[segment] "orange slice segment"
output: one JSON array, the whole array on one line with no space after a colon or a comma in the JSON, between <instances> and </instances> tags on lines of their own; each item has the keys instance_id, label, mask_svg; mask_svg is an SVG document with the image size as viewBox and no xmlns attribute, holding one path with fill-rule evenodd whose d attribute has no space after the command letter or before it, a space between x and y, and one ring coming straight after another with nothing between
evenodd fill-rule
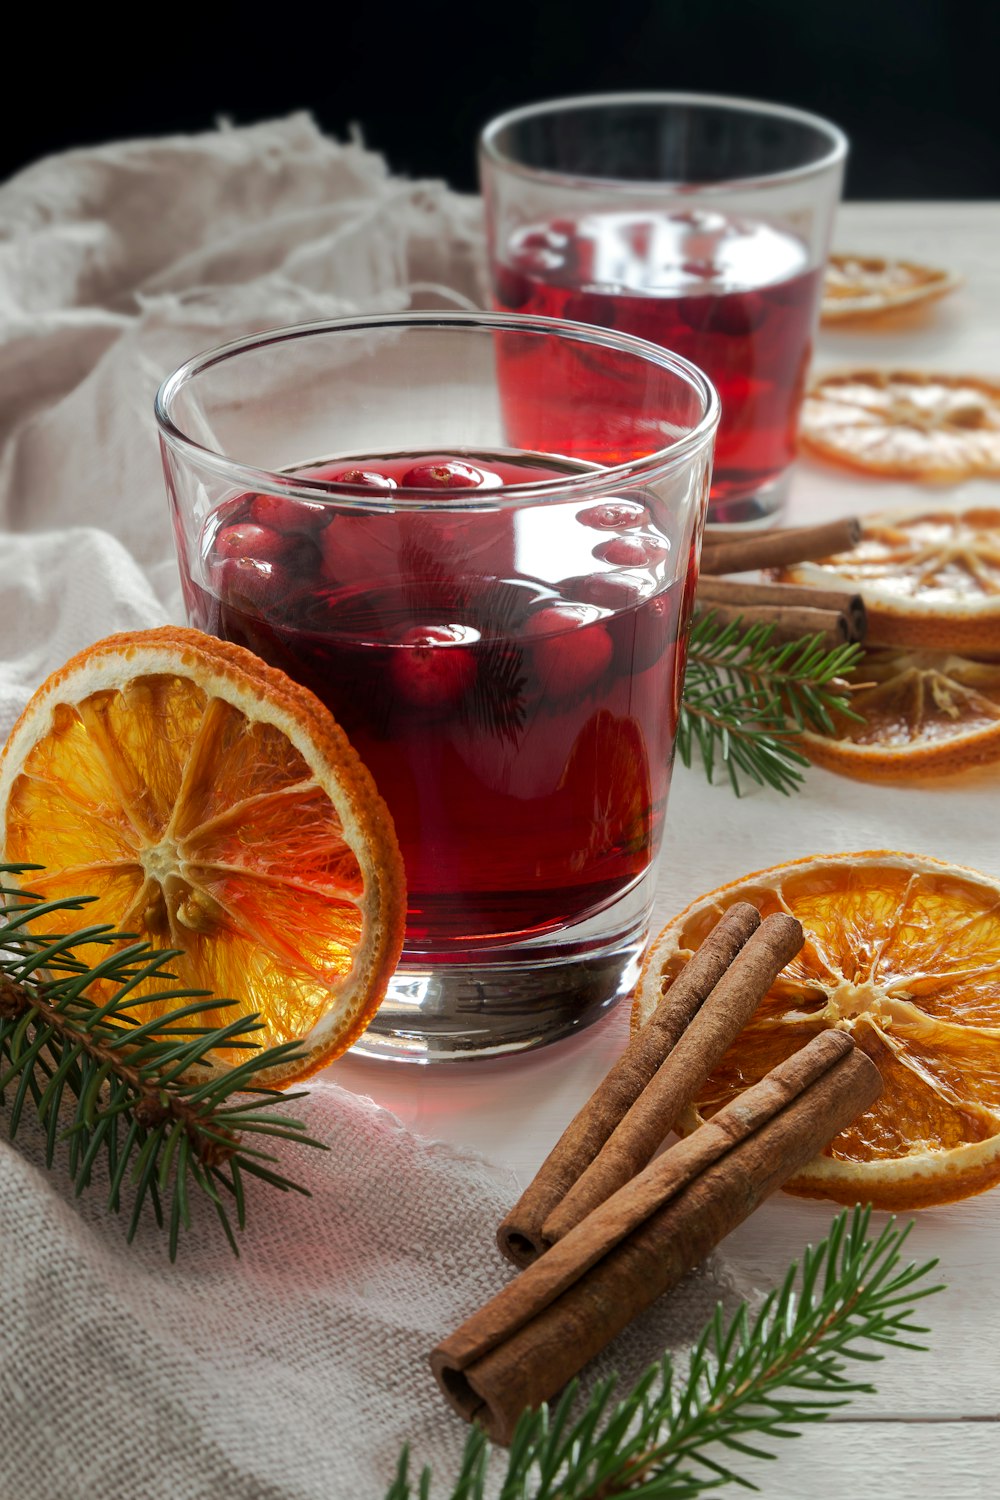
<instances>
[{"instance_id":1,"label":"orange slice segment","mask_svg":"<svg viewBox=\"0 0 1000 1500\"><path fill-rule=\"evenodd\" d=\"M750 900L764 913L788 911L802 922L806 941L708 1081L680 1126L686 1134L824 1027L844 1028L881 1069L883 1096L787 1185L790 1192L901 1212L947 1202L986 1190L1000 1180L1000 880L923 856L882 850L806 858L761 871L698 898L663 929L646 958L633 1007L633 1026L643 1024L658 1002L662 974L670 983L722 913L734 902Z\"/></svg>"},{"instance_id":2,"label":"orange slice segment","mask_svg":"<svg viewBox=\"0 0 1000 1500\"><path fill-rule=\"evenodd\" d=\"M861 721L835 714L833 735L804 731L796 742L814 762L836 772L871 781L895 781L904 776L938 776L1000 760L1000 664L972 661L957 655L922 651L870 650L848 681L857 683L850 700Z\"/></svg>"},{"instance_id":3,"label":"orange slice segment","mask_svg":"<svg viewBox=\"0 0 1000 1500\"><path fill-rule=\"evenodd\" d=\"M380 1001L401 949L405 911L403 868L390 817L369 775L329 712L313 695L245 650L191 630L168 627L113 636L81 652L47 680L30 700L0 757L0 803L6 860L44 866L27 878L42 897L95 896L85 915L60 911L45 919L47 931L72 932L84 923L106 923L182 955L169 963L180 984L232 999L264 1020L260 1046L299 1040L306 1056L272 1071L266 1082L284 1086L341 1054L364 1029ZM203 1024L226 1024L234 1010L207 1012ZM98 1002L111 992L99 982L87 992ZM251 1054L227 1050L220 1068Z\"/></svg>"},{"instance_id":4,"label":"orange slice segment","mask_svg":"<svg viewBox=\"0 0 1000 1500\"><path fill-rule=\"evenodd\" d=\"M1000 474L1000 384L975 376L929 374L907 371L862 370L828 375L813 385L804 402L799 425L803 448L813 454L851 468L890 477L927 481L953 482L975 475Z\"/></svg>"},{"instance_id":5,"label":"orange slice segment","mask_svg":"<svg viewBox=\"0 0 1000 1500\"><path fill-rule=\"evenodd\" d=\"M852 551L774 571L772 577L785 581L862 593L868 616L867 639L874 644L933 649L987 657L1000 654L1000 509L983 507L952 512L943 510L906 514L863 517L861 539Z\"/></svg>"},{"instance_id":6,"label":"orange slice segment","mask_svg":"<svg viewBox=\"0 0 1000 1500\"><path fill-rule=\"evenodd\" d=\"M866 320L942 297L960 285L963 278L953 273L904 260L833 253L829 259L825 275L821 305L821 319L824 324Z\"/></svg>"}]
</instances>

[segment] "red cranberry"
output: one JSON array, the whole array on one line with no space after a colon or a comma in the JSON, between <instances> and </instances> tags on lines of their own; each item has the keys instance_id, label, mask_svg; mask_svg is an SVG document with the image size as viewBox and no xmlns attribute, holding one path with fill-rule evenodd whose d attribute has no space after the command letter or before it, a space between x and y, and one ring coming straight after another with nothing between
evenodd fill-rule
<instances>
[{"instance_id":1,"label":"red cranberry","mask_svg":"<svg viewBox=\"0 0 1000 1500\"><path fill-rule=\"evenodd\" d=\"M471 688L477 673L477 663L471 650L456 643L468 637L461 627L422 625L409 628L400 639L400 649L393 651L392 673L395 689L407 702L420 707L444 707L455 703Z\"/></svg>"},{"instance_id":2,"label":"red cranberry","mask_svg":"<svg viewBox=\"0 0 1000 1500\"><path fill-rule=\"evenodd\" d=\"M321 574L325 579L339 583L352 582L367 578L386 578L395 576L400 566L400 553L413 527L406 524L411 518L386 511L381 513L355 512L339 508L319 538L321 557Z\"/></svg>"},{"instance_id":3,"label":"red cranberry","mask_svg":"<svg viewBox=\"0 0 1000 1500\"><path fill-rule=\"evenodd\" d=\"M477 487L483 484L486 475L472 465L455 460L442 459L414 466L405 473L401 484L407 488L460 489Z\"/></svg>"},{"instance_id":4,"label":"red cranberry","mask_svg":"<svg viewBox=\"0 0 1000 1500\"><path fill-rule=\"evenodd\" d=\"M617 309L614 302L609 296L586 292L567 296L559 315L564 319L610 329L615 327ZM581 349L576 350L578 354L585 352Z\"/></svg>"},{"instance_id":5,"label":"red cranberry","mask_svg":"<svg viewBox=\"0 0 1000 1500\"><path fill-rule=\"evenodd\" d=\"M250 518L255 524L280 532L289 537L316 536L329 520L329 511L323 504L282 495L260 493L254 496L250 509Z\"/></svg>"},{"instance_id":6,"label":"red cranberry","mask_svg":"<svg viewBox=\"0 0 1000 1500\"><path fill-rule=\"evenodd\" d=\"M351 468L334 474L329 477L330 482L382 490L394 490L397 484L392 478L377 471L358 468Z\"/></svg>"},{"instance_id":7,"label":"red cranberry","mask_svg":"<svg viewBox=\"0 0 1000 1500\"><path fill-rule=\"evenodd\" d=\"M682 321L693 331L708 335L731 337L746 337L757 329L767 316L767 308L759 294L747 291L741 293L697 295L679 299L677 310Z\"/></svg>"},{"instance_id":8,"label":"red cranberry","mask_svg":"<svg viewBox=\"0 0 1000 1500\"><path fill-rule=\"evenodd\" d=\"M297 537L251 522L241 522L223 526L216 534L214 540L214 551L219 559L248 557L270 562L286 557L298 544Z\"/></svg>"},{"instance_id":9,"label":"red cranberry","mask_svg":"<svg viewBox=\"0 0 1000 1500\"><path fill-rule=\"evenodd\" d=\"M694 260L689 259L681 262L680 269L686 275L697 280L709 282L715 279L718 273L718 268L712 259Z\"/></svg>"},{"instance_id":10,"label":"red cranberry","mask_svg":"<svg viewBox=\"0 0 1000 1500\"><path fill-rule=\"evenodd\" d=\"M676 640L677 623L676 612L677 602L671 590L645 601L636 613L634 630L630 633L627 643L628 657L626 664L632 671L639 672L646 670L659 662L669 644Z\"/></svg>"},{"instance_id":11,"label":"red cranberry","mask_svg":"<svg viewBox=\"0 0 1000 1500\"><path fill-rule=\"evenodd\" d=\"M208 526L216 535L226 525L246 522L251 519L254 496L248 493L243 493L224 501L216 507L209 519Z\"/></svg>"},{"instance_id":12,"label":"red cranberry","mask_svg":"<svg viewBox=\"0 0 1000 1500\"><path fill-rule=\"evenodd\" d=\"M594 610L586 605L556 604L546 606L534 613L525 624L525 634L537 638L533 644L533 656L539 677L544 681L546 690L558 697L567 697L585 691L601 677L609 665L613 652L613 643L605 627L594 619Z\"/></svg>"},{"instance_id":13,"label":"red cranberry","mask_svg":"<svg viewBox=\"0 0 1000 1500\"><path fill-rule=\"evenodd\" d=\"M616 537L601 544L594 552L597 557L616 566L627 567L649 567L666 555L668 548L663 540L654 536L638 535Z\"/></svg>"},{"instance_id":14,"label":"red cranberry","mask_svg":"<svg viewBox=\"0 0 1000 1500\"><path fill-rule=\"evenodd\" d=\"M501 307L512 310L518 310L524 307L531 301L533 294L533 285L527 277L508 267L497 267L494 273L494 288L497 301Z\"/></svg>"},{"instance_id":15,"label":"red cranberry","mask_svg":"<svg viewBox=\"0 0 1000 1500\"><path fill-rule=\"evenodd\" d=\"M624 572L613 573L607 572L579 576L563 580L560 585L561 592L571 598L605 610L620 612L636 606L642 596L644 580Z\"/></svg>"},{"instance_id":16,"label":"red cranberry","mask_svg":"<svg viewBox=\"0 0 1000 1500\"><path fill-rule=\"evenodd\" d=\"M221 600L227 604L238 607L248 607L255 612L263 614L272 612L290 594L291 580L287 571L280 563L245 556L223 558L216 571L214 581Z\"/></svg>"},{"instance_id":17,"label":"red cranberry","mask_svg":"<svg viewBox=\"0 0 1000 1500\"><path fill-rule=\"evenodd\" d=\"M593 506L579 512L577 519L583 524L598 530L618 530L638 525L647 518L646 508L636 502L624 500L614 500Z\"/></svg>"}]
</instances>

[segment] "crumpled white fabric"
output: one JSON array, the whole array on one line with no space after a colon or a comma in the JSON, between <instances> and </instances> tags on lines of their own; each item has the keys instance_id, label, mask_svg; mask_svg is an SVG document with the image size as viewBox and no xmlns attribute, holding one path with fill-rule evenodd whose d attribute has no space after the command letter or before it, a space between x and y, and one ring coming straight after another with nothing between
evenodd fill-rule
<instances>
[{"instance_id":1,"label":"crumpled white fabric","mask_svg":"<svg viewBox=\"0 0 1000 1500\"><path fill-rule=\"evenodd\" d=\"M38 1132L27 1121L15 1145L0 1137L0 1496L49 1500L377 1500L388 1488L403 1441L451 1488L467 1430L436 1392L425 1354L509 1277L492 1241L495 1226L518 1193L512 1176L484 1162L409 1135L392 1117L338 1088L322 1083L294 1106L330 1152L279 1144L282 1168L312 1190L312 1198L255 1192L240 1261L234 1261L210 1212L201 1213L173 1268L151 1221L127 1249L122 1222L106 1216L100 1183L75 1202L64 1170L45 1171ZM77 151L41 162L0 188L0 514L8 531L0 541L0 733L5 735L33 689L72 653L110 632L182 619L151 405L158 382L190 354L253 329L415 304L474 304L481 299L479 205L436 183L393 180L377 155L324 138L305 115L240 130ZM681 1348L700 1328L726 1279L717 1262L653 1311L598 1362L597 1374L618 1367L627 1381L670 1344Z\"/></svg>"}]
</instances>

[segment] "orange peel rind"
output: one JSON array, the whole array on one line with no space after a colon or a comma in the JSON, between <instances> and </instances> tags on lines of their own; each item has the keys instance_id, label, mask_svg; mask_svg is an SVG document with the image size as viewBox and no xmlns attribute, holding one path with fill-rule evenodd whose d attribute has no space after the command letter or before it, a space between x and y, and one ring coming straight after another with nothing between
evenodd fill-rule
<instances>
[{"instance_id":1,"label":"orange peel rind","mask_svg":"<svg viewBox=\"0 0 1000 1500\"><path fill-rule=\"evenodd\" d=\"M954 654L913 650L869 650L852 676L859 681L849 700L861 721L842 715L834 715L835 733L828 735L806 729L795 741L814 763L833 771L867 781L894 782L907 775L922 778L946 775L1000 761L1000 664L973 661Z\"/></svg>"},{"instance_id":2,"label":"orange peel rind","mask_svg":"<svg viewBox=\"0 0 1000 1500\"><path fill-rule=\"evenodd\" d=\"M821 321L826 325L844 322L865 321L940 298L962 284L962 278L955 273L904 260L848 254L832 254L829 259L825 276L821 304Z\"/></svg>"},{"instance_id":3,"label":"orange peel rind","mask_svg":"<svg viewBox=\"0 0 1000 1500\"><path fill-rule=\"evenodd\" d=\"M1000 475L1000 382L973 375L933 374L912 371L862 369L828 374L815 382L805 397L800 420L800 435L803 448L813 455L850 468L887 477L932 482L954 482L977 475Z\"/></svg>"}]
</instances>

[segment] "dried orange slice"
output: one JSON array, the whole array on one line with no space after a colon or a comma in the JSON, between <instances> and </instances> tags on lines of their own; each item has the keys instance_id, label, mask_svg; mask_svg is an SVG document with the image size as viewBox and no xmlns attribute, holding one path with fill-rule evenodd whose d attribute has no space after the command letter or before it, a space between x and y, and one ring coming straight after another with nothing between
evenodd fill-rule
<instances>
[{"instance_id":1,"label":"dried orange slice","mask_svg":"<svg viewBox=\"0 0 1000 1500\"><path fill-rule=\"evenodd\" d=\"M1000 474L1000 384L975 376L921 373L906 371L862 370L828 375L813 385L804 402L800 422L801 445L813 454L857 470L913 480L953 482L970 476Z\"/></svg>"},{"instance_id":2,"label":"dried orange slice","mask_svg":"<svg viewBox=\"0 0 1000 1500\"><path fill-rule=\"evenodd\" d=\"M833 735L806 730L795 740L813 762L836 772L871 781L894 781L909 774L922 777L945 775L1000 759L1000 664L972 661L950 653L870 649L852 676L859 682L849 701L861 720L835 714Z\"/></svg>"},{"instance_id":3,"label":"dried orange slice","mask_svg":"<svg viewBox=\"0 0 1000 1500\"><path fill-rule=\"evenodd\" d=\"M786 1185L794 1193L900 1212L950 1202L988 1189L1000 1180L1000 882L976 871L918 855L884 851L809 857L760 871L697 899L667 925L648 954L634 1004L633 1024L645 1022L659 999L662 973L670 982L725 909L737 901L750 901L764 913L791 912L805 928L805 946L786 968L706 1084L681 1126L686 1134L821 1030L843 1028L877 1064L884 1080L882 1097Z\"/></svg>"},{"instance_id":4,"label":"dried orange slice","mask_svg":"<svg viewBox=\"0 0 1000 1500\"><path fill-rule=\"evenodd\" d=\"M85 920L133 932L156 947L182 950L169 966L183 985L234 998L244 1012L258 1011L267 1026L256 1037L262 1047L296 1039L305 1055L267 1074L267 1082L282 1086L313 1071L344 1051L370 1021L400 954L405 913L403 870L391 819L368 774L331 715L313 695L245 650L191 630L166 628L115 635L83 651L46 680L29 702L0 756L0 803L6 860L44 866L30 877L31 888L44 898L93 895ZM70 932L80 928L79 914L58 911L45 919L47 931ZM235 1011L207 1012L204 1025L225 1025ZM251 1054L227 1051L220 1068ZM87 991L94 1000L104 998L100 983Z\"/></svg>"},{"instance_id":5,"label":"dried orange slice","mask_svg":"<svg viewBox=\"0 0 1000 1500\"><path fill-rule=\"evenodd\" d=\"M824 280L821 307L821 319L824 324L868 319L941 297L961 284L962 278L954 273L903 260L833 253L829 258Z\"/></svg>"},{"instance_id":6,"label":"dried orange slice","mask_svg":"<svg viewBox=\"0 0 1000 1500\"><path fill-rule=\"evenodd\" d=\"M978 657L1000 654L1000 509L981 508L967 510L875 515L863 518L860 541L851 551L773 571L772 576L783 581L861 592L868 614L868 640L875 644L953 651Z\"/></svg>"},{"instance_id":7,"label":"dried orange slice","mask_svg":"<svg viewBox=\"0 0 1000 1500\"><path fill-rule=\"evenodd\" d=\"M616 715L603 708L586 723L574 742L560 783L570 799L567 811L568 825L579 830L582 842L569 856L570 870L601 871L609 859L618 867L623 857L634 860L637 876L647 866L656 815L663 809L654 808L648 750L638 722L633 717Z\"/></svg>"}]
</instances>

